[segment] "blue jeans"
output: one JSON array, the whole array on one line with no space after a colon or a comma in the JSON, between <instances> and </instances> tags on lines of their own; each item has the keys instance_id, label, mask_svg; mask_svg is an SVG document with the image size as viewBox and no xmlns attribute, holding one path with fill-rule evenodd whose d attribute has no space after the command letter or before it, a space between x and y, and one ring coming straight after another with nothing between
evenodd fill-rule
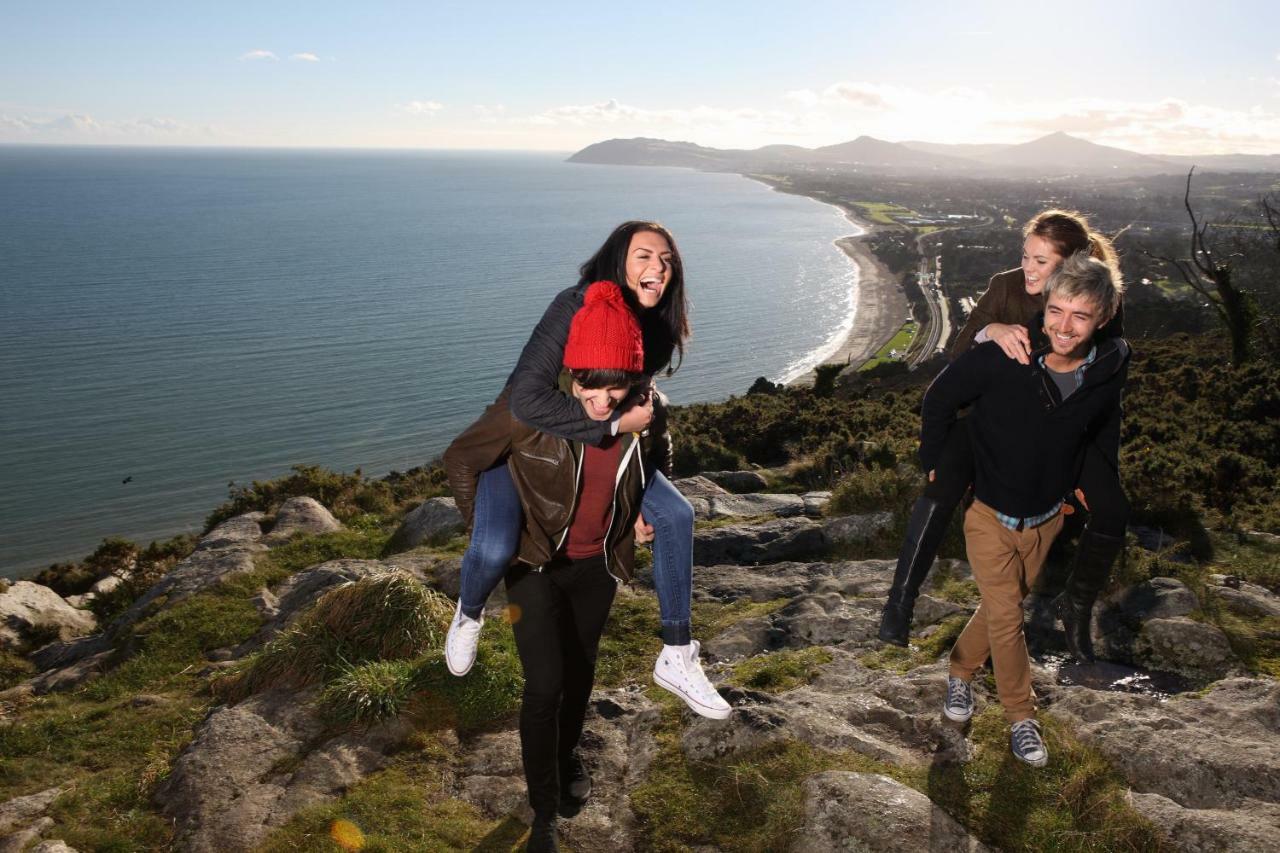
<instances>
[{"instance_id":1,"label":"blue jeans","mask_svg":"<svg viewBox=\"0 0 1280 853\"><path fill-rule=\"evenodd\" d=\"M692 507L660 471L649 473L641 507L645 520L654 527L653 574L660 612L662 640L666 645L685 645L691 641L692 547L694 514ZM462 613L478 619L489 596L503 577L518 548L521 524L521 507L507 464L482 472L477 486L474 519L470 543L462 560L460 598Z\"/></svg>"}]
</instances>

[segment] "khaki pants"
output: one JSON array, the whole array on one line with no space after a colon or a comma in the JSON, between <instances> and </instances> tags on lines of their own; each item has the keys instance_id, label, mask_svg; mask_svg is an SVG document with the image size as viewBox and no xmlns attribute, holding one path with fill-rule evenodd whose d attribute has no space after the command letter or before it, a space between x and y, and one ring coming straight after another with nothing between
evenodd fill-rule
<instances>
[{"instance_id":1,"label":"khaki pants","mask_svg":"<svg viewBox=\"0 0 1280 853\"><path fill-rule=\"evenodd\" d=\"M1023 628L1022 601L1037 578L1052 544L1063 524L1062 513L1036 527L1015 532L1002 525L992 508L976 500L965 514L964 527L967 553L975 581L981 593L981 603L954 645L950 658L950 674L968 682L989 657L992 662L998 695L1008 721L1013 722L1035 717L1035 699L1031 684L1030 664Z\"/></svg>"}]
</instances>

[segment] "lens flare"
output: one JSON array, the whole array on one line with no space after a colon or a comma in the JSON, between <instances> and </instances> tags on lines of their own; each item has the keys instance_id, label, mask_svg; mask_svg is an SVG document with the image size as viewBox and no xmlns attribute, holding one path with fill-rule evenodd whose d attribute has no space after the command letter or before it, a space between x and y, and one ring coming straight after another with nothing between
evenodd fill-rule
<instances>
[{"instance_id":1,"label":"lens flare","mask_svg":"<svg viewBox=\"0 0 1280 853\"><path fill-rule=\"evenodd\" d=\"M508 624L515 625L520 619L522 614L520 605L508 603L504 611L504 617Z\"/></svg>"},{"instance_id":2,"label":"lens flare","mask_svg":"<svg viewBox=\"0 0 1280 853\"><path fill-rule=\"evenodd\" d=\"M330 835L333 841L345 850L350 851L359 851L365 846L365 838L360 828L348 820L339 819L332 822L330 830Z\"/></svg>"}]
</instances>

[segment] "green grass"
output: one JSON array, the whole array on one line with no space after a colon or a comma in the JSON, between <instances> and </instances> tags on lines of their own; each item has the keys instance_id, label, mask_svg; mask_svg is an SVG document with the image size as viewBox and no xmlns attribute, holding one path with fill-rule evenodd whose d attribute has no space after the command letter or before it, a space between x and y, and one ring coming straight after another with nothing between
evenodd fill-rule
<instances>
[{"instance_id":1,"label":"green grass","mask_svg":"<svg viewBox=\"0 0 1280 853\"><path fill-rule=\"evenodd\" d=\"M898 361L906 352L918 330L918 324L914 321L908 321L901 328L874 356L860 367L859 371L867 371L883 363L893 361L890 355L892 351L897 350L900 355Z\"/></svg>"},{"instance_id":2,"label":"green grass","mask_svg":"<svg viewBox=\"0 0 1280 853\"><path fill-rule=\"evenodd\" d=\"M1040 717L1051 759L1044 768L1032 768L1014 759L1008 745L1008 727L998 706L989 707L972 721L969 737L976 748L974 760L964 765L939 765L931 769L921 790L985 842L1001 850L1108 851L1157 851L1163 849L1155 828L1128 805L1126 784L1097 751L1078 742L1067 725L1044 713Z\"/></svg>"},{"instance_id":3,"label":"green grass","mask_svg":"<svg viewBox=\"0 0 1280 853\"><path fill-rule=\"evenodd\" d=\"M915 211L897 204L882 202L854 201L851 204L859 208L871 221L882 224L891 225L897 224L896 217L918 217Z\"/></svg>"},{"instance_id":4,"label":"green grass","mask_svg":"<svg viewBox=\"0 0 1280 853\"><path fill-rule=\"evenodd\" d=\"M956 614L942 621L928 638L913 638L913 644L907 648L886 644L880 649L860 656L859 661L868 668L895 671L904 673L916 668L934 663L944 654L948 652L970 618L967 614Z\"/></svg>"},{"instance_id":5,"label":"green grass","mask_svg":"<svg viewBox=\"0 0 1280 853\"><path fill-rule=\"evenodd\" d=\"M811 682L820 672L822 667L831 662L833 655L826 649L819 646L796 650L786 649L754 656L736 664L728 681L742 687L772 693L781 693Z\"/></svg>"},{"instance_id":6,"label":"green grass","mask_svg":"<svg viewBox=\"0 0 1280 853\"><path fill-rule=\"evenodd\" d=\"M451 749L428 736L396 757L390 767L354 785L338 800L304 809L271 834L257 850L261 853L291 853L298 850L339 853L352 850L385 851L468 850L515 851L527 828L512 818L498 821L484 819L473 805L446 796L441 785L441 770L452 761Z\"/></svg>"}]
</instances>

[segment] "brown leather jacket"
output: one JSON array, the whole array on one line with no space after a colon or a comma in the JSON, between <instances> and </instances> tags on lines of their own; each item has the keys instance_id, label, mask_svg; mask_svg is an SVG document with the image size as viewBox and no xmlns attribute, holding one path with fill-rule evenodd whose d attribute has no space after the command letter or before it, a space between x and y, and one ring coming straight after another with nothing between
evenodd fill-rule
<instances>
[{"instance_id":1,"label":"brown leather jacket","mask_svg":"<svg viewBox=\"0 0 1280 853\"><path fill-rule=\"evenodd\" d=\"M506 459L523 509L521 538L515 559L538 568L550 561L566 538L580 488L583 443L569 441L539 431L519 421L510 413L509 388L485 410L481 417L454 440L443 456L444 467L457 505L470 531L474 520L475 493L480 473ZM630 583L634 567L634 523L639 514L647 471L653 468L650 452L658 449L657 457L669 446L664 417L660 421L655 404L655 416L646 437L631 433L621 436L622 448L613 512L605 540L605 566L617 580Z\"/></svg>"}]
</instances>

